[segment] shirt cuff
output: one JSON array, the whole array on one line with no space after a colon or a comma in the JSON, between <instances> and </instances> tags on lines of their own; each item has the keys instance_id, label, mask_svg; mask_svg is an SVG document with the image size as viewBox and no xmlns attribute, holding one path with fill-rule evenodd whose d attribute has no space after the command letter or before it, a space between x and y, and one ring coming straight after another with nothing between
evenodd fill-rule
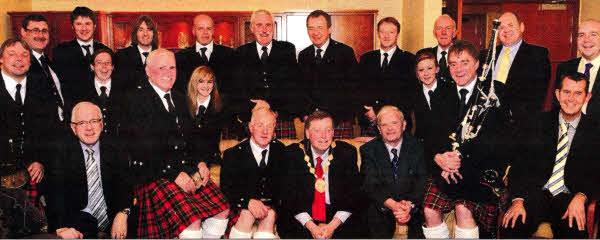
<instances>
[{"instance_id":1,"label":"shirt cuff","mask_svg":"<svg viewBox=\"0 0 600 240\"><path fill-rule=\"evenodd\" d=\"M312 218L307 212L303 212L296 215L295 214L295 219L299 221L302 226L306 226L305 225L307 222L312 220Z\"/></svg>"},{"instance_id":2,"label":"shirt cuff","mask_svg":"<svg viewBox=\"0 0 600 240\"><path fill-rule=\"evenodd\" d=\"M350 217L352 213L344 211L337 211L335 215L333 216L336 217L343 223Z\"/></svg>"}]
</instances>

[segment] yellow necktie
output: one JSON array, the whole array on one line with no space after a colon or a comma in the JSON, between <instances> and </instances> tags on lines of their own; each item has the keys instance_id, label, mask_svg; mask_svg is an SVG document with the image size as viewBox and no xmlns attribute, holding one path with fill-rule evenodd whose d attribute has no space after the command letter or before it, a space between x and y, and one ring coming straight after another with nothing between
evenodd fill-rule
<instances>
[{"instance_id":1,"label":"yellow necktie","mask_svg":"<svg viewBox=\"0 0 600 240\"><path fill-rule=\"evenodd\" d=\"M557 146L557 151L555 163L551 177L548 181L547 184L548 189L553 196L555 196L565 190L564 178L564 170L567 158L568 150L568 139L567 135L568 127L568 123L562 122L560 128L560 135L559 140Z\"/></svg>"},{"instance_id":2,"label":"yellow necktie","mask_svg":"<svg viewBox=\"0 0 600 240\"><path fill-rule=\"evenodd\" d=\"M510 55L509 57L510 52L510 48L505 48L504 54L502 55L498 69L496 77L496 80L502 82L502 83L506 83L508 72L510 65Z\"/></svg>"}]
</instances>

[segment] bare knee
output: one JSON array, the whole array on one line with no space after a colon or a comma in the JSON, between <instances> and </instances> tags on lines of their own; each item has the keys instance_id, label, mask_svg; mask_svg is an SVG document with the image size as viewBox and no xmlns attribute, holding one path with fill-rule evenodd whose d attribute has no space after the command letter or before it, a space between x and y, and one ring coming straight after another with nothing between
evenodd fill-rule
<instances>
[{"instance_id":1,"label":"bare knee","mask_svg":"<svg viewBox=\"0 0 600 240\"><path fill-rule=\"evenodd\" d=\"M250 211L246 209L244 209L240 211L240 215L235 225L236 229L237 229L243 232L249 232L253 225L256 220Z\"/></svg>"},{"instance_id":2,"label":"bare knee","mask_svg":"<svg viewBox=\"0 0 600 240\"><path fill-rule=\"evenodd\" d=\"M458 205L456 205L455 210L456 221L458 226L462 228L473 228L477 226L472 214L471 211L462 204Z\"/></svg>"},{"instance_id":3,"label":"bare knee","mask_svg":"<svg viewBox=\"0 0 600 240\"><path fill-rule=\"evenodd\" d=\"M231 210L227 209L215 215L215 218L220 219L224 219L228 218L229 212Z\"/></svg>"},{"instance_id":4,"label":"bare knee","mask_svg":"<svg viewBox=\"0 0 600 240\"><path fill-rule=\"evenodd\" d=\"M427 227L434 227L439 225L442 224L442 213L433 209L426 207L424 208L424 212L426 224Z\"/></svg>"},{"instance_id":5,"label":"bare knee","mask_svg":"<svg viewBox=\"0 0 600 240\"><path fill-rule=\"evenodd\" d=\"M202 223L200 219L197 220L193 222L184 229L186 230L200 230L201 228L201 223Z\"/></svg>"}]
</instances>

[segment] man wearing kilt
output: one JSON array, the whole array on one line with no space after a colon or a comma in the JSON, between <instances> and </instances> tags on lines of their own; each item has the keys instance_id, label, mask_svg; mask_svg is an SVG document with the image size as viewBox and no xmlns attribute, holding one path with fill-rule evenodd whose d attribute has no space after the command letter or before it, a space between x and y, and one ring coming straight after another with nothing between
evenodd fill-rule
<instances>
[{"instance_id":1,"label":"man wearing kilt","mask_svg":"<svg viewBox=\"0 0 600 240\"><path fill-rule=\"evenodd\" d=\"M222 193L210 179L206 163L200 159L191 159L195 154L190 153L188 145L191 120L188 113L184 95L171 89L175 81L176 75L175 57L173 53L165 49L157 49L148 55L145 69L148 79L142 86L129 94L124 103L122 135L126 143L127 160L130 161L130 179L123 181L132 184L129 199L135 205L133 212L137 211L137 238L220 238L226 229L229 204Z\"/></svg>"},{"instance_id":2,"label":"man wearing kilt","mask_svg":"<svg viewBox=\"0 0 600 240\"><path fill-rule=\"evenodd\" d=\"M504 142L508 122L506 113L503 108L494 108L490 109L478 131L477 137L461 143L458 149L451 148L452 141L447 137L452 133L457 133L458 137L463 136L463 131L468 132L467 128L459 127L465 115L469 113L468 108L474 106L479 101L477 91L481 90L486 94L491 83L477 81L477 70L479 66L478 53L473 44L467 41L458 41L450 47L448 60L451 74L456 84L455 90L451 92L446 100L448 111L440 116L440 122L449 124L438 136L440 140L435 149L437 153L434 158L435 164L431 166L432 176L426 184L424 204L424 214L427 222L423 228L425 237L430 238L449 238L449 232L446 224L443 220L443 214L455 209L456 224L454 231L456 238L478 238L481 227L482 237L495 230L495 220L498 210L498 196L491 190L500 182L499 178L504 174L506 154ZM501 86L496 85L496 92L503 93Z\"/></svg>"}]
</instances>

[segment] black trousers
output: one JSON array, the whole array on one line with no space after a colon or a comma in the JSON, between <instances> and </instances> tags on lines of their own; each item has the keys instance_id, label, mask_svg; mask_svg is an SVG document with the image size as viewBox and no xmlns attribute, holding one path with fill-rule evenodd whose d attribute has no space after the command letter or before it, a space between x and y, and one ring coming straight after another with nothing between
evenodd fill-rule
<instances>
[{"instance_id":1,"label":"black trousers","mask_svg":"<svg viewBox=\"0 0 600 240\"><path fill-rule=\"evenodd\" d=\"M396 220L391 210L387 209L379 209L375 204L370 204L363 220L366 224L368 229L368 237L378 239L389 239L393 237L396 229ZM411 219L406 224L408 228L408 239L421 239L425 238L422 228L423 220L423 216L418 209L413 209L411 212Z\"/></svg>"},{"instance_id":2,"label":"black trousers","mask_svg":"<svg viewBox=\"0 0 600 240\"><path fill-rule=\"evenodd\" d=\"M573 227L569 229L569 218L561 219L567 209L570 202L573 198L574 194L561 193L554 197L546 190L530 193L530 197L523 203L526 211L526 221L523 225L521 217L518 218L513 229L509 225L508 228L501 227L501 232L500 237L513 239L516 238L529 238L537 229L541 222L550 222L552 227L553 234L555 239L566 238L572 239L575 238L587 238L587 231L579 231L575 220L573 220Z\"/></svg>"}]
</instances>

